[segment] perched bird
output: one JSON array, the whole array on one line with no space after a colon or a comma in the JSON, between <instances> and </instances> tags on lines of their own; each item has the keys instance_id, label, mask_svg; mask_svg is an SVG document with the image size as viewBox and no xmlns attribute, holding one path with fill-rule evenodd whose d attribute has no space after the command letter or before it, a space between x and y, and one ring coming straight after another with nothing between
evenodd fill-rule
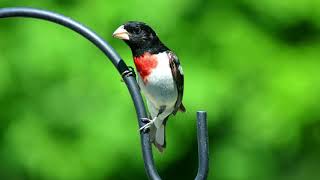
<instances>
[{"instance_id":1,"label":"perched bird","mask_svg":"<svg viewBox=\"0 0 320 180\"><path fill-rule=\"evenodd\" d=\"M153 29L143 22L135 22L131 21L122 25L113 33L113 37L123 40L131 49L138 76L138 83L140 88L146 99L148 110L152 119L141 119L148 123L139 129L141 130L150 129L151 142L153 142L160 152L163 152L166 145L165 134L165 128L168 118L171 114L175 115L179 111L185 112L186 110L182 103L184 84L184 74L178 58L173 52L162 43Z\"/></svg>"}]
</instances>

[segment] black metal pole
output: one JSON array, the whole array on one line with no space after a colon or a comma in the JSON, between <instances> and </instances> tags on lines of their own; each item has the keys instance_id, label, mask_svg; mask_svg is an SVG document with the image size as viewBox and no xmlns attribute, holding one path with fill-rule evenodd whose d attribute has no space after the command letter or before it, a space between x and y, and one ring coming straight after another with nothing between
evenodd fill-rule
<instances>
[{"instance_id":1,"label":"black metal pole","mask_svg":"<svg viewBox=\"0 0 320 180\"><path fill-rule=\"evenodd\" d=\"M86 38L102 51L112 62L118 71L121 75L129 70L125 63L112 47L94 32L83 25L69 18L59 14L44 10L42 10L31 8L18 7L14 8L0 8L0 18L21 17L26 17L45 20L59 24L68 28L76 32ZM206 179L207 174L208 170L208 144L206 124L206 117L202 115L205 112L198 114L198 132L199 163L199 169L198 174L196 178L198 180L202 179ZM129 91L135 107L138 119L139 127L141 127L145 124L139 119L143 118L147 118L147 114L138 85L134 77L129 75L130 76L123 76L124 81L126 84ZM154 162L151 145L149 139L149 134L141 132L140 134L142 151L143 155L145 169L147 174L148 178L154 180L161 180L160 176L159 176L155 167Z\"/></svg>"},{"instance_id":2,"label":"black metal pole","mask_svg":"<svg viewBox=\"0 0 320 180\"><path fill-rule=\"evenodd\" d=\"M161 180L161 179L155 167L154 162L151 144L150 145L149 135L148 133L140 132L141 143L143 155L145 169L148 177L148 179L155 180ZM141 118L146 117L147 117L147 115L143 101L140 92L140 90L134 77L130 76L131 77L124 77L124 81L126 82L127 86L133 100L136 110L137 115L138 117L139 127L141 127L144 125L142 121L140 121Z\"/></svg>"},{"instance_id":3,"label":"black metal pole","mask_svg":"<svg viewBox=\"0 0 320 180\"><path fill-rule=\"evenodd\" d=\"M208 140L207 121L207 113L204 111L198 111L197 114L197 132L198 150L199 164L198 168L198 172L196 177L195 180L203 180L207 179L208 172L209 168L209 147Z\"/></svg>"}]
</instances>

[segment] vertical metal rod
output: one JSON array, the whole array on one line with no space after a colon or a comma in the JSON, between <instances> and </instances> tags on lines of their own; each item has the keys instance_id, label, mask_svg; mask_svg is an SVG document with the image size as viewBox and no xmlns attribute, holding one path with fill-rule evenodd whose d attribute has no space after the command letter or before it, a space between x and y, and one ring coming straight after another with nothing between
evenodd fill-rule
<instances>
[{"instance_id":1,"label":"vertical metal rod","mask_svg":"<svg viewBox=\"0 0 320 180\"><path fill-rule=\"evenodd\" d=\"M197 114L197 131L198 151L198 157L199 159L198 172L196 177L195 180L206 180L208 175L209 167L209 146L208 139L207 120L207 113L204 111L198 111Z\"/></svg>"}]
</instances>

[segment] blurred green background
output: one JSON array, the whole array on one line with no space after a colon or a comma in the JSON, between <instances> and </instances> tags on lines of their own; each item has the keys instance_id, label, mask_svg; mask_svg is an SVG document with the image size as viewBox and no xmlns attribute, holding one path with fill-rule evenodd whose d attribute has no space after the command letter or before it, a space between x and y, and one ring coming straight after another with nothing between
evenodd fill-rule
<instances>
[{"instance_id":1,"label":"blurred green background","mask_svg":"<svg viewBox=\"0 0 320 180\"><path fill-rule=\"evenodd\" d=\"M167 150L162 154L155 152L156 163L163 179L194 179L197 169L197 151L195 114L197 110L208 110L210 145L210 171L208 180L268 180L272 179L283 180L320 179L320 110L319 106L320 94L320 1L314 0L173 0L139 0L133 1L77 0L0 0L0 7L25 6L47 9L67 15L91 28L108 41L121 55L129 65L133 65L130 51L124 43L111 37L112 32L121 24L129 20L138 20L146 22L155 29L162 40L179 55L185 74L185 89L184 104L189 112L171 118L167 127ZM15 19L0 19L0 180L65 180L146 179L143 165L136 117L131 100L124 83L120 83L120 77L108 59L96 48L83 38L67 29L44 21L17 18Z\"/></svg>"}]
</instances>

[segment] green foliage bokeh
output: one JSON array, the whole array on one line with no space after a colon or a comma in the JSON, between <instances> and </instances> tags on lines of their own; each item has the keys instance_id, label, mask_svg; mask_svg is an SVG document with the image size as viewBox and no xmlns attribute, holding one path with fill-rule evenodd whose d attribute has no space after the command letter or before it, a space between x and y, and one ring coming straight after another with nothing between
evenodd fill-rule
<instances>
[{"instance_id":1,"label":"green foliage bokeh","mask_svg":"<svg viewBox=\"0 0 320 180\"><path fill-rule=\"evenodd\" d=\"M206 110L208 114L210 145L210 180L247 180L254 179L265 180L276 179L283 180L318 179L320 175L319 167L320 157L320 117L318 101L320 100L320 1L310 0L264 0L260 1L248 0L158 0L113 1L97 0L68 1L58 0L0 0L0 7L25 6L46 9L67 15L89 27L107 40L121 55L128 65L133 66L131 53L124 43L111 37L112 32L121 24L130 20L144 21L153 27L164 43L178 54L185 72L185 88L184 103L188 112L171 118L167 127L167 149L162 155L155 151L156 164L163 179L194 179L197 169L197 151L195 114L197 110ZM59 180L146 179L142 161L136 116L130 97L124 84L120 82L120 76L106 57L85 39L65 28L43 21L17 18L0 20L0 179L17 180Z\"/></svg>"}]
</instances>

